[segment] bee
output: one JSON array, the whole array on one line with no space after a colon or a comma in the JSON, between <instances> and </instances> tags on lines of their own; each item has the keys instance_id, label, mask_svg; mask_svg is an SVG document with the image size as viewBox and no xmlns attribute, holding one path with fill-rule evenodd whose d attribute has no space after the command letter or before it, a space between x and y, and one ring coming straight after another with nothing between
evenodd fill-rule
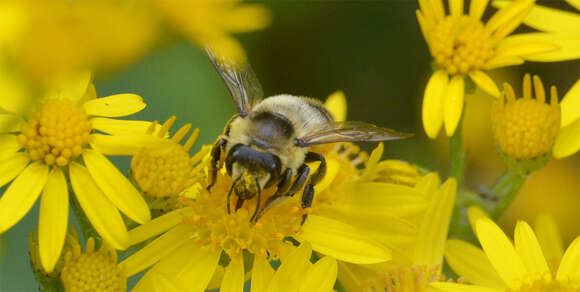
<instances>
[{"instance_id":1,"label":"bee","mask_svg":"<svg viewBox=\"0 0 580 292\"><path fill-rule=\"evenodd\" d=\"M211 49L205 48L210 60L228 88L237 108L237 113L227 123L223 133L214 145L211 152L212 158L208 191L215 184L218 170L223 166L222 154L225 155L225 164L228 175L234 180L227 195L227 212L231 213L231 196L234 192L238 199L234 210L240 209L244 201L257 197L257 204L249 221L254 222L275 203L293 195L303 188L301 203L303 209L311 206L314 194L314 186L324 178L327 168L324 156L309 150L314 145L338 142L374 142L401 139L409 136L390 129L382 128L365 122L337 122L321 102L314 99L284 94L272 96L264 99L261 86L249 64L241 64L217 55ZM268 199L260 210L262 189L277 186L275 193ZM321 162L314 174L306 163ZM302 224L307 219L304 214Z\"/></svg>"}]
</instances>

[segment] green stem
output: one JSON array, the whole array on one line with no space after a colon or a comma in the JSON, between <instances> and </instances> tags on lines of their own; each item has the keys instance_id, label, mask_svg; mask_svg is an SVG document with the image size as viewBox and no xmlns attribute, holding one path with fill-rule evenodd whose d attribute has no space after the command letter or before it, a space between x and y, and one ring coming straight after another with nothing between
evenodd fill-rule
<instances>
[{"instance_id":1,"label":"green stem","mask_svg":"<svg viewBox=\"0 0 580 292\"><path fill-rule=\"evenodd\" d=\"M450 139L450 157L451 163L450 176L456 178L459 187L461 190L466 164L466 155L463 151L462 146L462 127L463 121L461 119L453 135Z\"/></svg>"},{"instance_id":2,"label":"green stem","mask_svg":"<svg viewBox=\"0 0 580 292\"><path fill-rule=\"evenodd\" d=\"M94 238L97 246L99 245L101 238L98 233L94 228L86 216L74 194L71 186L69 189L70 199L69 197L71 207L81 229L83 237L85 241L92 237Z\"/></svg>"},{"instance_id":3,"label":"green stem","mask_svg":"<svg viewBox=\"0 0 580 292\"><path fill-rule=\"evenodd\" d=\"M519 173L510 171L508 170L503 174L499 177L491 189L491 194L500 200L496 204L491 211L490 215L492 219L497 220L501 217L517 196L521 188L526 180L526 176Z\"/></svg>"}]
</instances>

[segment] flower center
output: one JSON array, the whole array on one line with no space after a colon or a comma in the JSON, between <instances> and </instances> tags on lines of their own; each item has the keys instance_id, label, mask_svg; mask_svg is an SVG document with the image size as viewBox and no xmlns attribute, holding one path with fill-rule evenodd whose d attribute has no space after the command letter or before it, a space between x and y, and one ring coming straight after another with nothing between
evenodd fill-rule
<instances>
[{"instance_id":1,"label":"flower center","mask_svg":"<svg viewBox=\"0 0 580 292\"><path fill-rule=\"evenodd\" d=\"M237 196L232 193L231 204L232 212L228 215L227 208L227 194L233 182L229 176L219 173L217 179L217 183L213 187L210 193L205 192L198 195L194 200L182 199L183 204L193 207L193 215L184 219L185 223L193 225L198 235L197 240L199 244L209 245L223 249L231 258L235 257L245 250L258 255L278 258L284 246L288 244L284 238L296 235L301 229L302 216L306 211L301 208L298 195L288 198L282 202L273 204L259 219L256 223L249 222L256 207L257 198L255 197L244 202L240 209L235 211ZM274 194L275 188L269 188L262 192L261 204L260 208L264 208L264 203Z\"/></svg>"},{"instance_id":2,"label":"flower center","mask_svg":"<svg viewBox=\"0 0 580 292\"><path fill-rule=\"evenodd\" d=\"M18 138L21 145L28 153L31 159L36 160L41 160L48 165L53 165L64 166L68 164L79 156L83 147L89 143L90 134L92 129L88 117L83 108L62 100L49 100L22 126L21 133Z\"/></svg>"},{"instance_id":3,"label":"flower center","mask_svg":"<svg viewBox=\"0 0 580 292\"><path fill-rule=\"evenodd\" d=\"M508 85L505 90L504 95L500 100L495 103L492 112L492 128L494 137L500 148L503 154L515 159L522 159L526 160L535 158L550 152L552 148L560 127L560 108L557 102L557 95L554 88L552 91L552 100L551 104L546 104L542 83L536 75L536 99L532 98L531 93L531 84L529 74L524 79L524 98L516 99L513 89Z\"/></svg>"},{"instance_id":4,"label":"flower center","mask_svg":"<svg viewBox=\"0 0 580 292\"><path fill-rule=\"evenodd\" d=\"M87 243L87 251L82 253L79 246L75 246L71 254L69 251L65 257L65 263L61 275L62 282L67 292L98 291L126 291L126 283L125 278L122 273L117 264L117 257L114 251L106 251L102 249L98 251L94 251L94 242L91 238Z\"/></svg>"},{"instance_id":5,"label":"flower center","mask_svg":"<svg viewBox=\"0 0 580 292\"><path fill-rule=\"evenodd\" d=\"M428 291L428 287L430 283L440 280L444 278L439 272L439 267L416 266L411 267L400 267L392 271L387 272L381 271L377 272L377 277L375 280L369 281L363 291L375 291L398 292L419 292Z\"/></svg>"},{"instance_id":6,"label":"flower center","mask_svg":"<svg viewBox=\"0 0 580 292\"><path fill-rule=\"evenodd\" d=\"M483 67L486 62L493 56L494 52L493 44L489 32L485 29L483 24L478 20L465 15L459 16L448 16L434 27L429 42L432 54L439 66L443 68L450 74L466 74L473 70L477 70Z\"/></svg>"}]
</instances>

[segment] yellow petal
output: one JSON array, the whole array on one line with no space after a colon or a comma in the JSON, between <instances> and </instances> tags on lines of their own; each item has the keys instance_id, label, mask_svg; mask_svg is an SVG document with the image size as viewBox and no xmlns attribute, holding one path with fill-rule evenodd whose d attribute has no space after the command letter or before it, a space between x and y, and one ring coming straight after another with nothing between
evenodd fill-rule
<instances>
[{"instance_id":1,"label":"yellow petal","mask_svg":"<svg viewBox=\"0 0 580 292\"><path fill-rule=\"evenodd\" d=\"M578 79L571 89L566 93L562 100L560 105L562 113L561 118L562 118L561 123L561 127L563 128L570 125L576 121L580 120L580 79Z\"/></svg>"},{"instance_id":2,"label":"yellow petal","mask_svg":"<svg viewBox=\"0 0 580 292\"><path fill-rule=\"evenodd\" d=\"M483 218L476 223L477 235L482 246L492 265L509 288L513 290L519 290L521 283L521 279L525 278L527 273L526 269L520 257L517 253L514 247L508 238L498 226L494 222L487 218Z\"/></svg>"},{"instance_id":3,"label":"yellow petal","mask_svg":"<svg viewBox=\"0 0 580 292\"><path fill-rule=\"evenodd\" d=\"M256 4L246 4L248 5L240 6L232 10L221 20L220 24L225 30L236 33L253 31L262 29L268 26L271 22L272 17L269 9L267 9L264 5Z\"/></svg>"},{"instance_id":4,"label":"yellow petal","mask_svg":"<svg viewBox=\"0 0 580 292\"><path fill-rule=\"evenodd\" d=\"M482 71L478 70L469 73L470 78L473 80L476 85L487 93L494 97L499 97L500 93L500 92L494 81L487 74Z\"/></svg>"},{"instance_id":5,"label":"yellow petal","mask_svg":"<svg viewBox=\"0 0 580 292\"><path fill-rule=\"evenodd\" d=\"M194 251L189 253L190 260L188 264L182 267L181 271L177 273L179 280L187 287L186 291L193 292L201 292L205 291L219 262L220 254L223 252L219 249L213 250L214 249L196 248L190 246L187 248ZM163 265L164 263L160 261L159 265Z\"/></svg>"},{"instance_id":6,"label":"yellow petal","mask_svg":"<svg viewBox=\"0 0 580 292\"><path fill-rule=\"evenodd\" d=\"M438 291L453 292L502 292L505 290L501 290L492 288L462 284L453 283L445 282L434 282L429 285L434 288Z\"/></svg>"},{"instance_id":7,"label":"yellow petal","mask_svg":"<svg viewBox=\"0 0 580 292\"><path fill-rule=\"evenodd\" d=\"M569 156L577 152L580 148L580 119L579 119L565 127L561 128L559 133L554 144L553 151L553 157L560 159Z\"/></svg>"},{"instance_id":8,"label":"yellow petal","mask_svg":"<svg viewBox=\"0 0 580 292\"><path fill-rule=\"evenodd\" d=\"M78 201L85 214L97 232L110 244L115 248L123 250L128 247L129 240L125 224L120 214L116 208L102 192L92 178L88 170L82 166L73 162L69 167L71 183L75 194Z\"/></svg>"},{"instance_id":9,"label":"yellow petal","mask_svg":"<svg viewBox=\"0 0 580 292\"><path fill-rule=\"evenodd\" d=\"M567 3L574 7L578 10L580 10L580 0L565 0Z\"/></svg>"},{"instance_id":10,"label":"yellow petal","mask_svg":"<svg viewBox=\"0 0 580 292\"><path fill-rule=\"evenodd\" d=\"M446 241L457 189L457 181L453 178L449 178L443 185L439 191L435 194L426 211L420 224L417 236L417 243L414 249L413 265L423 265L431 267L442 264Z\"/></svg>"},{"instance_id":11,"label":"yellow petal","mask_svg":"<svg viewBox=\"0 0 580 292\"><path fill-rule=\"evenodd\" d=\"M13 180L16 176L20 174L25 167L27 166L30 161L29 156L25 153L17 153L3 161L0 162L0 187L4 186L4 185Z\"/></svg>"},{"instance_id":12,"label":"yellow petal","mask_svg":"<svg viewBox=\"0 0 580 292\"><path fill-rule=\"evenodd\" d=\"M504 67L512 66L516 65L520 65L524 63L524 61L522 58L514 56L503 56L499 55L494 57L485 63L484 68L488 70Z\"/></svg>"},{"instance_id":13,"label":"yellow petal","mask_svg":"<svg viewBox=\"0 0 580 292\"><path fill-rule=\"evenodd\" d=\"M469 206L467 210L467 216L471 227L474 233L475 233L476 229L476 224L479 219L485 218L489 218L489 217L485 210L478 206L472 205L474 206Z\"/></svg>"},{"instance_id":14,"label":"yellow petal","mask_svg":"<svg viewBox=\"0 0 580 292\"><path fill-rule=\"evenodd\" d=\"M192 212L192 207L186 207L169 212L152 220L129 231L130 245L134 245L141 242L154 237L172 228L178 224L183 222L184 216L186 216Z\"/></svg>"},{"instance_id":15,"label":"yellow petal","mask_svg":"<svg viewBox=\"0 0 580 292\"><path fill-rule=\"evenodd\" d=\"M523 221L519 221L516 226L514 237L516 251L517 251L529 273L533 274L533 277L543 278L544 280L549 282L551 278L551 273L540 246L536 237L531 227Z\"/></svg>"},{"instance_id":16,"label":"yellow petal","mask_svg":"<svg viewBox=\"0 0 580 292\"><path fill-rule=\"evenodd\" d=\"M129 181L109 160L97 151L91 149L87 149L82 152L83 158L87 168L93 179L100 189L115 206L131 219L142 224L150 220L150 215L149 208L144 199L134 186Z\"/></svg>"},{"instance_id":17,"label":"yellow petal","mask_svg":"<svg viewBox=\"0 0 580 292\"><path fill-rule=\"evenodd\" d=\"M244 288L244 265L242 257L236 259L236 258L232 259L226 268L225 272L220 289L221 292L243 292Z\"/></svg>"},{"instance_id":18,"label":"yellow petal","mask_svg":"<svg viewBox=\"0 0 580 292\"><path fill-rule=\"evenodd\" d=\"M21 172L15 180L10 185L6 190L0 199L0 230L0 234L9 229L24 217L36 201L47 181L49 169L46 165L40 162L34 162Z\"/></svg>"},{"instance_id":19,"label":"yellow petal","mask_svg":"<svg viewBox=\"0 0 580 292\"><path fill-rule=\"evenodd\" d=\"M391 257L390 252L383 246L355 228L345 223L336 220L315 215L311 215L303 226L302 233L298 237L301 242L308 242L312 244L312 248L316 251L343 261L361 264L367 264L388 261Z\"/></svg>"},{"instance_id":20,"label":"yellow petal","mask_svg":"<svg viewBox=\"0 0 580 292\"><path fill-rule=\"evenodd\" d=\"M92 75L91 71L85 71L81 72L76 72L68 74L63 74L51 80L50 84L48 86L47 92L45 98L56 99L61 99L68 100L76 102L80 101L84 98L91 83Z\"/></svg>"},{"instance_id":21,"label":"yellow petal","mask_svg":"<svg viewBox=\"0 0 580 292\"><path fill-rule=\"evenodd\" d=\"M462 76L454 76L449 83L444 95L444 118L446 133L448 137L452 136L461 118L462 113L464 104L464 80Z\"/></svg>"},{"instance_id":22,"label":"yellow petal","mask_svg":"<svg viewBox=\"0 0 580 292\"><path fill-rule=\"evenodd\" d=\"M266 291L268 285L272 278L274 274L274 270L268 261L265 257L254 255L254 262L252 268L251 288L251 292L261 292Z\"/></svg>"},{"instance_id":23,"label":"yellow petal","mask_svg":"<svg viewBox=\"0 0 580 292\"><path fill-rule=\"evenodd\" d=\"M511 46L517 46L513 50L518 53L521 51L523 57L527 60L541 62L551 62L572 60L580 58L580 38L578 38L578 34L568 33L530 33L518 34L506 37L498 46L501 48ZM550 49L547 44L551 45ZM530 52L536 52L533 54Z\"/></svg>"},{"instance_id":24,"label":"yellow petal","mask_svg":"<svg viewBox=\"0 0 580 292\"><path fill-rule=\"evenodd\" d=\"M92 128L108 134L115 135L120 135L145 134L150 127L151 127L152 123L147 121L127 120L112 119L110 118L95 117L90 120Z\"/></svg>"},{"instance_id":25,"label":"yellow petal","mask_svg":"<svg viewBox=\"0 0 580 292\"><path fill-rule=\"evenodd\" d=\"M530 56L533 58L534 55L547 53L556 51L560 48L556 45L548 41L538 40L527 40L524 35L520 34L510 38L506 41L499 44L496 52L497 56L509 56L526 57Z\"/></svg>"},{"instance_id":26,"label":"yellow petal","mask_svg":"<svg viewBox=\"0 0 580 292\"><path fill-rule=\"evenodd\" d=\"M180 224L159 237L122 262L121 265L127 276L131 276L149 267L173 251L180 246L189 241L192 234L191 228L185 224Z\"/></svg>"},{"instance_id":27,"label":"yellow petal","mask_svg":"<svg viewBox=\"0 0 580 292\"><path fill-rule=\"evenodd\" d=\"M426 195L431 195L435 193L435 191L439 188L440 182L439 175L435 172L431 172L426 175L415 185L415 189L421 193L425 195L425 196L428 200L432 199Z\"/></svg>"},{"instance_id":28,"label":"yellow petal","mask_svg":"<svg viewBox=\"0 0 580 292\"><path fill-rule=\"evenodd\" d=\"M24 120L19 116L11 114L4 114L0 112L0 133L9 133L16 132L20 130L21 126L24 122Z\"/></svg>"},{"instance_id":29,"label":"yellow petal","mask_svg":"<svg viewBox=\"0 0 580 292\"><path fill-rule=\"evenodd\" d=\"M152 275L152 279L154 291L159 292L176 292L185 291L185 288L181 286L177 279L174 277L166 276L165 274L161 273L153 273Z\"/></svg>"},{"instance_id":30,"label":"yellow petal","mask_svg":"<svg viewBox=\"0 0 580 292\"><path fill-rule=\"evenodd\" d=\"M562 241L562 237L557 225L555 219L551 214L547 213L541 213L537 215L536 220L534 225L534 229L540 245L542 249L543 253L548 261L560 261L564 253L564 250Z\"/></svg>"},{"instance_id":31,"label":"yellow petal","mask_svg":"<svg viewBox=\"0 0 580 292\"><path fill-rule=\"evenodd\" d=\"M371 153L371 154L365 164L365 170L364 168L363 173L361 176L364 177L366 173L367 175L373 172L375 168L381 159L383 155L384 151L384 145L381 141L377 146Z\"/></svg>"},{"instance_id":32,"label":"yellow petal","mask_svg":"<svg viewBox=\"0 0 580 292\"><path fill-rule=\"evenodd\" d=\"M141 97L135 94L119 94L111 96L93 99L84 103L84 108L88 115L94 116L111 117L121 117L130 115L140 111L146 107L146 106Z\"/></svg>"},{"instance_id":33,"label":"yellow petal","mask_svg":"<svg viewBox=\"0 0 580 292\"><path fill-rule=\"evenodd\" d=\"M559 282L564 284L571 283L577 286L580 281L580 270L578 266L580 262L580 237L577 237L570 245L566 251L559 266L556 278Z\"/></svg>"},{"instance_id":34,"label":"yellow petal","mask_svg":"<svg viewBox=\"0 0 580 292\"><path fill-rule=\"evenodd\" d=\"M455 239L451 239L447 241L445 249L445 259L454 272L469 282L474 284L501 289L505 289L505 285L493 267L485 254L482 250L467 242Z\"/></svg>"},{"instance_id":35,"label":"yellow petal","mask_svg":"<svg viewBox=\"0 0 580 292\"><path fill-rule=\"evenodd\" d=\"M486 24L486 29L492 32L503 26L507 23L512 19L524 11L528 9L534 4L534 0L516 0L518 1L513 1L509 3L509 4L502 8L493 15Z\"/></svg>"},{"instance_id":36,"label":"yellow petal","mask_svg":"<svg viewBox=\"0 0 580 292\"><path fill-rule=\"evenodd\" d=\"M154 147L162 147L168 143L168 141L155 136L143 134L144 135L116 135L114 136L98 134L91 134L91 147L104 155L119 155L124 156L133 155L140 149L145 146Z\"/></svg>"},{"instance_id":37,"label":"yellow petal","mask_svg":"<svg viewBox=\"0 0 580 292\"><path fill-rule=\"evenodd\" d=\"M476 19L480 19L484 12L486 7L487 7L489 0L472 0L470 4L469 14L472 18Z\"/></svg>"},{"instance_id":38,"label":"yellow petal","mask_svg":"<svg viewBox=\"0 0 580 292\"><path fill-rule=\"evenodd\" d=\"M496 43L502 40L520 26L533 7L534 6L530 6L525 9L517 14L507 21L492 34L491 38L492 42Z\"/></svg>"},{"instance_id":39,"label":"yellow petal","mask_svg":"<svg viewBox=\"0 0 580 292\"><path fill-rule=\"evenodd\" d=\"M449 4L450 14L453 16L458 16L463 15L464 5L463 7L464 3L463 0L448 0Z\"/></svg>"},{"instance_id":40,"label":"yellow petal","mask_svg":"<svg viewBox=\"0 0 580 292\"><path fill-rule=\"evenodd\" d=\"M39 253L42 266L46 272L51 272L59 259L64 243L68 222L69 200L68 188L66 180L63 173L60 168L53 168L48 177L48 179L41 198L39 217L38 235Z\"/></svg>"},{"instance_id":41,"label":"yellow petal","mask_svg":"<svg viewBox=\"0 0 580 292\"><path fill-rule=\"evenodd\" d=\"M569 12L562 10L539 5L535 5L525 21L526 24L540 31L564 33L569 33L580 34L580 16L576 13Z\"/></svg>"},{"instance_id":42,"label":"yellow petal","mask_svg":"<svg viewBox=\"0 0 580 292\"><path fill-rule=\"evenodd\" d=\"M326 173L324 177L319 183L314 186L315 193L320 193L325 190L328 186L330 186L336 177L340 169L340 164L337 160L330 158L326 159L327 165L327 169Z\"/></svg>"},{"instance_id":43,"label":"yellow petal","mask_svg":"<svg viewBox=\"0 0 580 292\"><path fill-rule=\"evenodd\" d=\"M345 95L343 91L338 90L330 95L327 99L324 105L326 109L330 111L335 120L340 122L345 121L347 113L347 103Z\"/></svg>"},{"instance_id":44,"label":"yellow petal","mask_svg":"<svg viewBox=\"0 0 580 292\"><path fill-rule=\"evenodd\" d=\"M275 273L266 292L291 291L298 291L299 285L310 265L310 258L313 251L309 243L302 243L299 247L294 249L290 254L281 259L281 265Z\"/></svg>"},{"instance_id":45,"label":"yellow petal","mask_svg":"<svg viewBox=\"0 0 580 292\"><path fill-rule=\"evenodd\" d=\"M17 151L21 149L21 147L19 143L16 135L6 134L0 134L0 163L4 163L2 161L6 159L14 156Z\"/></svg>"},{"instance_id":46,"label":"yellow petal","mask_svg":"<svg viewBox=\"0 0 580 292\"><path fill-rule=\"evenodd\" d=\"M305 278L302 281L299 292L322 291L331 291L336 281L338 269L336 260L330 257L324 257L317 261L308 271Z\"/></svg>"},{"instance_id":47,"label":"yellow petal","mask_svg":"<svg viewBox=\"0 0 580 292\"><path fill-rule=\"evenodd\" d=\"M442 69L433 74L427 84L423 100L422 111L422 116L423 126L428 137L435 138L439 131L443 122L443 113L444 95L448 85L448 76Z\"/></svg>"}]
</instances>

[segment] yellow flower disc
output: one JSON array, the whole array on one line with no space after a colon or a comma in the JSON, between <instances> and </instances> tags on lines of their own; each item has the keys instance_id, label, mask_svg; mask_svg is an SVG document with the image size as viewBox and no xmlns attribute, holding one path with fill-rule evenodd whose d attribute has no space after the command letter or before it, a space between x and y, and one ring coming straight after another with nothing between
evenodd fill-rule
<instances>
[{"instance_id":1,"label":"yellow flower disc","mask_svg":"<svg viewBox=\"0 0 580 292\"><path fill-rule=\"evenodd\" d=\"M83 253L78 245L73 248L72 253L68 252L65 257L65 261L61 276L62 282L67 292L77 292L92 291L109 292L126 291L126 280L118 266L115 251L107 251L102 249L98 251L94 251L94 241L91 237L87 242L86 252Z\"/></svg>"},{"instance_id":2,"label":"yellow flower disc","mask_svg":"<svg viewBox=\"0 0 580 292\"><path fill-rule=\"evenodd\" d=\"M495 103L492 112L492 128L495 139L503 154L515 159L524 160L532 159L545 154L550 153L559 130L560 126L560 108L557 102L557 97L553 88L552 103L548 104L544 102L545 96L541 87L542 96L538 96L539 88L536 88L536 99L531 98L531 85L528 74L525 79L524 94L524 98L516 99L513 90L510 86L506 84L505 96L507 101L500 100Z\"/></svg>"},{"instance_id":3,"label":"yellow flower disc","mask_svg":"<svg viewBox=\"0 0 580 292\"><path fill-rule=\"evenodd\" d=\"M149 195L156 197L166 197L177 194L184 190L189 184L191 172L193 168L193 163L189 154L181 144L173 144L163 149L153 149L147 148L140 151L133 157L132 166L133 176L142 190Z\"/></svg>"},{"instance_id":4,"label":"yellow flower disc","mask_svg":"<svg viewBox=\"0 0 580 292\"><path fill-rule=\"evenodd\" d=\"M412 267L400 267L394 270L387 272L381 271L377 272L377 279L370 281L366 284L367 289L363 291L378 291L401 292L413 291L418 292L428 291L429 283L439 281L444 277L440 275L438 267L416 266Z\"/></svg>"},{"instance_id":5,"label":"yellow flower disc","mask_svg":"<svg viewBox=\"0 0 580 292\"><path fill-rule=\"evenodd\" d=\"M276 203L262 215L256 223L249 222L256 207L257 198L246 200L239 210L235 211L237 197L233 193L231 200L232 214L227 214L227 194L232 184L232 179L228 176L220 173L217 178L217 182L210 193L205 192L197 196L194 201L184 200L184 204L191 206L194 210L193 215L186 218L185 223L191 224L198 234L198 243L202 245L209 245L223 249L231 258L235 257L245 250L255 254L277 258L283 250L284 246L288 244L282 239L295 235L300 231L302 218L305 212L301 207L299 200L301 192L290 198L280 203ZM262 191L261 208L269 197L273 195L275 188L269 188Z\"/></svg>"},{"instance_id":6,"label":"yellow flower disc","mask_svg":"<svg viewBox=\"0 0 580 292\"><path fill-rule=\"evenodd\" d=\"M48 165L54 165L63 166L67 165L81 154L82 148L89 143L90 134L92 129L87 115L82 107L67 101L61 100L49 100L22 126L21 133L18 138L21 145L33 160L41 160Z\"/></svg>"},{"instance_id":7,"label":"yellow flower disc","mask_svg":"<svg viewBox=\"0 0 580 292\"><path fill-rule=\"evenodd\" d=\"M474 70L481 69L494 54L493 44L489 33L484 27L483 23L477 19L464 15L460 16L448 16L442 21L436 24L431 33L429 43L431 52L438 65L446 70L448 74L466 74Z\"/></svg>"}]
</instances>

